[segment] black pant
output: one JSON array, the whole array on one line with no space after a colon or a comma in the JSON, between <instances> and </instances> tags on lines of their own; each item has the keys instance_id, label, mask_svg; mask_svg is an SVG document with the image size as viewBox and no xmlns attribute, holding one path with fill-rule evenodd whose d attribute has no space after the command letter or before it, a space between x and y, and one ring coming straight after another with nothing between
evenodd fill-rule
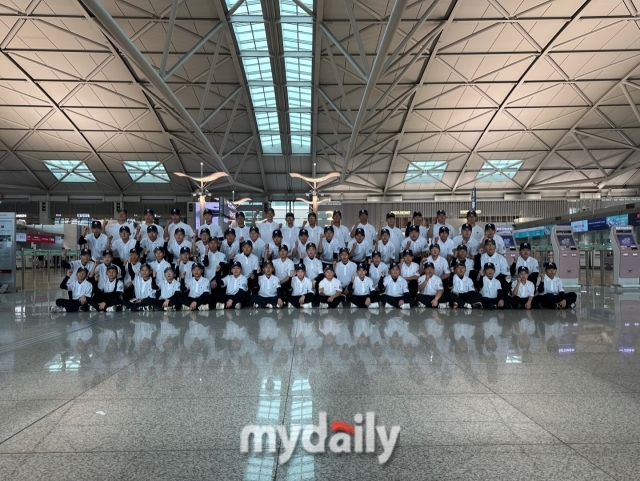
<instances>
[{"instance_id":1,"label":"black pant","mask_svg":"<svg viewBox=\"0 0 640 481\"><path fill-rule=\"evenodd\" d=\"M165 299L155 299L149 298L147 305L151 305L155 310L164 310L164 305ZM182 308L182 304L179 302L181 294L175 294L170 298L168 299L169 301L168 307L174 307L178 310Z\"/></svg>"},{"instance_id":2,"label":"black pant","mask_svg":"<svg viewBox=\"0 0 640 481\"><path fill-rule=\"evenodd\" d=\"M500 299L496 298L492 298L482 297L481 301L485 309L491 309L495 308L492 306L497 306ZM508 300L507 299L503 299L504 303L504 306L499 309L509 308Z\"/></svg>"},{"instance_id":3,"label":"black pant","mask_svg":"<svg viewBox=\"0 0 640 481\"><path fill-rule=\"evenodd\" d=\"M285 302L289 303L298 308L302 307L301 304L301 296L285 295ZM314 293L309 292L304 295L304 304L311 303L312 305L315 301L315 297Z\"/></svg>"},{"instance_id":4,"label":"black pant","mask_svg":"<svg viewBox=\"0 0 640 481\"><path fill-rule=\"evenodd\" d=\"M557 304L564 300L566 301L565 309L570 309L570 305L576 303L577 299L577 294L572 292L566 292L562 291L557 294L553 294L549 293L539 296L536 298L541 306L545 308L551 309L555 309Z\"/></svg>"},{"instance_id":5,"label":"black pant","mask_svg":"<svg viewBox=\"0 0 640 481\"><path fill-rule=\"evenodd\" d=\"M399 302L404 300L404 304L408 304L413 307L415 304L415 300L408 294L410 293L406 293L401 297L395 297L385 294L381 294L380 299L382 303L388 304L394 307L400 307Z\"/></svg>"},{"instance_id":6,"label":"black pant","mask_svg":"<svg viewBox=\"0 0 640 481\"><path fill-rule=\"evenodd\" d=\"M435 296L422 294L418 294L417 297L417 301L423 304L427 307L433 307L431 303L435 298ZM442 296L439 300L439 301L442 300Z\"/></svg>"},{"instance_id":7,"label":"black pant","mask_svg":"<svg viewBox=\"0 0 640 481\"><path fill-rule=\"evenodd\" d=\"M523 298L518 296L512 296L510 299L510 304L512 308L516 309L520 308L524 308L525 305L528 301L528 296L527 298ZM532 307L536 306L535 305L534 301L532 299Z\"/></svg>"},{"instance_id":8,"label":"black pant","mask_svg":"<svg viewBox=\"0 0 640 481\"><path fill-rule=\"evenodd\" d=\"M96 298L92 298L87 301L90 306L99 311L100 311L99 304L105 301L105 309L112 306L117 306L122 305L122 299L119 297L113 297L107 300L104 300Z\"/></svg>"},{"instance_id":9,"label":"black pant","mask_svg":"<svg viewBox=\"0 0 640 481\"><path fill-rule=\"evenodd\" d=\"M281 288L284 295L285 293L285 295L291 292L292 289L291 284L291 279L289 279L289 280L283 283L281 283Z\"/></svg>"},{"instance_id":10,"label":"black pant","mask_svg":"<svg viewBox=\"0 0 640 481\"><path fill-rule=\"evenodd\" d=\"M505 295L510 293L511 291L511 285L510 283L506 281L506 276L503 274L499 274L495 276L496 279L500 281L502 290Z\"/></svg>"},{"instance_id":11,"label":"black pant","mask_svg":"<svg viewBox=\"0 0 640 481\"><path fill-rule=\"evenodd\" d=\"M482 301L482 298L480 294L474 291L456 294L452 290L447 296L449 302L452 306L455 302L459 307L463 307L465 303L472 304L477 303Z\"/></svg>"},{"instance_id":12,"label":"black pant","mask_svg":"<svg viewBox=\"0 0 640 481\"><path fill-rule=\"evenodd\" d=\"M191 297L183 294L178 295L175 302L184 306L190 306L194 301L197 303L197 307L201 306L199 305L209 304L210 300L210 295L207 291L196 298Z\"/></svg>"},{"instance_id":13,"label":"black pant","mask_svg":"<svg viewBox=\"0 0 640 481\"><path fill-rule=\"evenodd\" d=\"M273 297L265 297L255 294L251 296L251 304L257 304L261 308L266 308L268 303L273 307L277 307L279 298L277 296Z\"/></svg>"},{"instance_id":14,"label":"black pant","mask_svg":"<svg viewBox=\"0 0 640 481\"><path fill-rule=\"evenodd\" d=\"M535 272L528 275L528 281L532 282L535 287L536 287L539 274L540 273Z\"/></svg>"},{"instance_id":15,"label":"black pant","mask_svg":"<svg viewBox=\"0 0 640 481\"><path fill-rule=\"evenodd\" d=\"M65 299L56 299L56 304L57 306L65 308L66 312L70 312L85 311L89 309L89 302L92 298L87 298L87 303L81 304L79 300Z\"/></svg>"},{"instance_id":16,"label":"black pant","mask_svg":"<svg viewBox=\"0 0 640 481\"><path fill-rule=\"evenodd\" d=\"M135 298L135 290L133 285L132 283L129 287L125 287L123 294L123 299L127 301L132 299Z\"/></svg>"},{"instance_id":17,"label":"black pant","mask_svg":"<svg viewBox=\"0 0 640 481\"><path fill-rule=\"evenodd\" d=\"M365 303L366 299L370 299L370 303L375 303L379 302L379 296L377 292L371 292L369 295L361 296L350 294L347 297L347 302L355 305L360 308L369 307Z\"/></svg>"},{"instance_id":18,"label":"black pant","mask_svg":"<svg viewBox=\"0 0 640 481\"><path fill-rule=\"evenodd\" d=\"M408 283L409 294L412 299L415 299L418 292L418 280L414 279L414 280L407 281Z\"/></svg>"},{"instance_id":19,"label":"black pant","mask_svg":"<svg viewBox=\"0 0 640 481\"><path fill-rule=\"evenodd\" d=\"M240 303L243 307L249 302L250 298L248 291L243 290L239 290L237 293L232 295L225 292L218 291L214 293L213 300L213 304L221 303L225 304L225 309L227 300L232 300L232 306L230 307L235 307L235 304Z\"/></svg>"},{"instance_id":20,"label":"black pant","mask_svg":"<svg viewBox=\"0 0 640 481\"><path fill-rule=\"evenodd\" d=\"M334 300L333 301L329 301L330 296L322 295L318 295L317 298L317 302L320 303L327 303L329 308L334 308L338 307L341 303L345 301L345 296L343 295L336 296Z\"/></svg>"}]
</instances>

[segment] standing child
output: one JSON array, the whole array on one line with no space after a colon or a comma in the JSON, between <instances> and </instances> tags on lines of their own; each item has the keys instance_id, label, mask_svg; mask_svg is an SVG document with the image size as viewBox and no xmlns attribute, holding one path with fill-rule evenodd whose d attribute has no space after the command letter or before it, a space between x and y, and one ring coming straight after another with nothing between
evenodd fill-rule
<instances>
[{"instance_id":1,"label":"standing child","mask_svg":"<svg viewBox=\"0 0 640 481\"><path fill-rule=\"evenodd\" d=\"M320 308L334 308L339 306L346 299L342 294L342 289L339 280L334 277L334 271L332 266L329 266L324 269L324 279L321 280L318 285L318 300Z\"/></svg>"},{"instance_id":2,"label":"standing child","mask_svg":"<svg viewBox=\"0 0 640 481\"><path fill-rule=\"evenodd\" d=\"M209 240L208 248L203 260L203 264L205 268L205 272L204 276L211 281L216 277L216 273L221 269L223 275L225 274L224 269L226 269L226 257L223 253L219 251L219 242L217 238L213 237Z\"/></svg>"},{"instance_id":3,"label":"standing child","mask_svg":"<svg viewBox=\"0 0 640 481\"><path fill-rule=\"evenodd\" d=\"M442 279L443 285L447 283L447 279L451 276L451 271L447 262L445 258L440 255L440 246L437 244L432 244L429 249L430 251L430 255L425 261L430 262L434 265L434 274ZM444 289L446 290L446 284Z\"/></svg>"},{"instance_id":4,"label":"standing child","mask_svg":"<svg viewBox=\"0 0 640 481\"><path fill-rule=\"evenodd\" d=\"M119 228L119 234L120 238L114 240L112 236L108 236L106 250L112 250L115 254L114 262L121 267L122 267L129 257L129 253L131 250L136 248L136 240L131 235L131 230L128 225L124 225Z\"/></svg>"},{"instance_id":5,"label":"standing child","mask_svg":"<svg viewBox=\"0 0 640 481\"><path fill-rule=\"evenodd\" d=\"M537 291L538 293L538 300L541 306L550 309L575 309L577 298L577 294L572 292L566 293L563 288L562 280L556 276L557 272L557 268L556 264L552 262L545 263L545 271L540 273L540 280Z\"/></svg>"},{"instance_id":6,"label":"standing child","mask_svg":"<svg viewBox=\"0 0 640 481\"><path fill-rule=\"evenodd\" d=\"M329 265L333 265L337 261L339 252L343 246L341 246L338 240L334 235L334 230L332 226L326 226L320 240L318 247L318 255L323 265L323 269Z\"/></svg>"},{"instance_id":7,"label":"standing child","mask_svg":"<svg viewBox=\"0 0 640 481\"><path fill-rule=\"evenodd\" d=\"M186 282L190 280L192 276L192 268L194 263L191 259L191 251L189 247L185 246L180 249L179 255L178 262L173 266L177 276L180 279L185 278Z\"/></svg>"},{"instance_id":8,"label":"standing child","mask_svg":"<svg viewBox=\"0 0 640 481\"><path fill-rule=\"evenodd\" d=\"M253 287L257 294L251 295L251 301L255 308L281 308L284 302L282 290L279 279L274 274L274 267L272 262L268 260L263 264L263 274L253 278Z\"/></svg>"},{"instance_id":9,"label":"standing child","mask_svg":"<svg viewBox=\"0 0 640 481\"><path fill-rule=\"evenodd\" d=\"M253 249L252 252L258 259L262 261L265 255L265 249L267 245L268 239L266 243L260 236L260 231L257 226L252 226L249 230L249 234L247 240L251 240ZM238 242L241 244L245 241L243 240Z\"/></svg>"},{"instance_id":10,"label":"standing child","mask_svg":"<svg viewBox=\"0 0 640 481\"><path fill-rule=\"evenodd\" d=\"M535 286L537 283L539 272L539 266L538 262L531 254L531 244L524 242L519 245L519 255L517 259L513 261L510 267L510 272L511 276L515 275L518 268L524 266L528 268L529 272L528 280L532 282Z\"/></svg>"},{"instance_id":11,"label":"standing child","mask_svg":"<svg viewBox=\"0 0 640 481\"><path fill-rule=\"evenodd\" d=\"M444 292L444 287L442 281L435 273L435 265L431 262L428 261L424 263L424 273L418 280L418 286L419 292L417 296L417 304L419 307L446 307L446 303L442 303L442 306L440 301Z\"/></svg>"},{"instance_id":12,"label":"standing child","mask_svg":"<svg viewBox=\"0 0 640 481\"><path fill-rule=\"evenodd\" d=\"M316 246L312 243L307 243L306 254L303 261L306 268L306 275L312 282L313 287L317 290L317 284L321 281L323 277L323 273L322 264L320 260L316 258Z\"/></svg>"},{"instance_id":13,"label":"standing child","mask_svg":"<svg viewBox=\"0 0 640 481\"><path fill-rule=\"evenodd\" d=\"M478 272L474 268L475 264L474 260L468 257L468 249L466 245L460 244L454 251L454 258L451 262L452 268L454 264L461 263L465 264L466 268L465 272L465 276L470 277L474 282L477 277Z\"/></svg>"},{"instance_id":14,"label":"standing child","mask_svg":"<svg viewBox=\"0 0 640 481\"><path fill-rule=\"evenodd\" d=\"M167 268L171 267L171 264L165 260L165 250L162 246L154 248L153 253L155 258L156 259L148 263L151 268L156 281L160 280L164 277L164 273Z\"/></svg>"},{"instance_id":15,"label":"standing child","mask_svg":"<svg viewBox=\"0 0 640 481\"><path fill-rule=\"evenodd\" d=\"M442 225L439 229L438 237L435 242L440 246L440 251L442 256L446 258L449 263L453 258L453 253L455 246L453 240L449 238L450 231L448 227Z\"/></svg>"},{"instance_id":16,"label":"standing child","mask_svg":"<svg viewBox=\"0 0 640 481\"><path fill-rule=\"evenodd\" d=\"M175 228L174 235L173 233L174 238L168 242L167 247L167 251L172 255L170 260L175 261L175 259L179 259L180 255L184 248L188 248L190 252L192 248L192 244L190 240L186 238L185 233L185 229L181 227Z\"/></svg>"},{"instance_id":17,"label":"standing child","mask_svg":"<svg viewBox=\"0 0 640 481\"><path fill-rule=\"evenodd\" d=\"M413 261L420 265L421 265L423 254L425 252L428 240L420 235L420 229L418 225L413 225L408 228L408 236L402 243L402 247L403 251L410 250L413 252L415 258ZM402 261L402 254L401 252L400 260Z\"/></svg>"},{"instance_id":18,"label":"standing child","mask_svg":"<svg viewBox=\"0 0 640 481\"><path fill-rule=\"evenodd\" d=\"M227 263L232 263L234 258L239 252L240 247L238 242L236 238L236 231L232 228L227 228L225 232L225 239L220 247L220 251L225 254Z\"/></svg>"},{"instance_id":19,"label":"standing child","mask_svg":"<svg viewBox=\"0 0 640 481\"><path fill-rule=\"evenodd\" d=\"M291 254L292 261L296 264L302 262L306 255L306 250L309 243L308 236L308 232L305 228L301 228L299 231L298 239L294 245L293 250Z\"/></svg>"},{"instance_id":20,"label":"standing child","mask_svg":"<svg viewBox=\"0 0 640 481\"><path fill-rule=\"evenodd\" d=\"M380 278L388 272L389 268L387 264L382 262L381 257L381 253L377 251L373 251L372 254L371 264L369 266L368 271L368 275L371 279L374 286L377 286Z\"/></svg>"},{"instance_id":21,"label":"standing child","mask_svg":"<svg viewBox=\"0 0 640 481\"><path fill-rule=\"evenodd\" d=\"M156 248L164 248L164 240L159 234L158 226L154 224L146 227L146 236L142 236L140 233L136 235L136 248L142 253L141 258L142 263L150 260L149 258L154 253Z\"/></svg>"},{"instance_id":22,"label":"standing child","mask_svg":"<svg viewBox=\"0 0 640 481\"><path fill-rule=\"evenodd\" d=\"M242 252L234 257L234 263L240 263L242 267L242 275L248 278L253 278L257 273L260 267L260 261L253 253L253 245L251 241L247 239L241 246ZM267 249L265 249L265 258L268 252Z\"/></svg>"},{"instance_id":23,"label":"standing child","mask_svg":"<svg viewBox=\"0 0 640 481\"><path fill-rule=\"evenodd\" d=\"M475 270L479 271L480 276L485 274L482 271L482 266L488 263L495 265L495 278L501 282L503 292L505 296L509 294L511 287L506 278L510 273L505 257L497 252L497 245L495 239L488 239L483 243L484 251L482 254L476 256L475 263Z\"/></svg>"},{"instance_id":24,"label":"standing child","mask_svg":"<svg viewBox=\"0 0 640 481\"><path fill-rule=\"evenodd\" d=\"M534 295L535 295L535 286L528 280L529 272L526 266L521 266L518 270L517 274L518 276L512 283L512 290L511 307L518 309L524 308L527 309L531 309Z\"/></svg>"},{"instance_id":25,"label":"standing child","mask_svg":"<svg viewBox=\"0 0 640 481\"><path fill-rule=\"evenodd\" d=\"M83 233L77 243L82 246L87 244L89 249L93 252L93 260L96 261L100 260L101 254L106 248L107 242L108 240L106 235L102 231L102 225L100 221L92 221L91 226L92 232L90 236L88 227L83 227Z\"/></svg>"},{"instance_id":26,"label":"standing child","mask_svg":"<svg viewBox=\"0 0 640 481\"><path fill-rule=\"evenodd\" d=\"M87 279L88 271L85 267L80 267L76 272L75 278L72 278L73 273L70 269L60 285L60 288L71 292L71 299L66 299L60 298L56 300L56 305L51 308L51 312L55 313L66 312L76 312L79 310L85 311L89 309L89 302L91 299L93 291L93 287Z\"/></svg>"},{"instance_id":27,"label":"standing child","mask_svg":"<svg viewBox=\"0 0 640 481\"><path fill-rule=\"evenodd\" d=\"M379 297L372 281L369 277L366 277L367 271L367 266L362 263L357 266L357 276L353 277L351 282L348 287L348 291L347 302L350 303L351 307L357 307L375 309L379 308Z\"/></svg>"},{"instance_id":28,"label":"standing child","mask_svg":"<svg viewBox=\"0 0 640 481\"><path fill-rule=\"evenodd\" d=\"M365 230L362 228L357 228L355 231L355 238L350 241L349 245L350 253L350 257L353 262L357 264L358 263L365 262L371 255L372 249L372 245L365 237Z\"/></svg>"},{"instance_id":29,"label":"standing child","mask_svg":"<svg viewBox=\"0 0 640 481\"><path fill-rule=\"evenodd\" d=\"M291 285L292 291L290 296L285 296L289 307L303 308L307 309L312 307L315 300L314 289L310 279L306 277L306 269L303 263L296 266L296 272L291 281Z\"/></svg>"}]
</instances>

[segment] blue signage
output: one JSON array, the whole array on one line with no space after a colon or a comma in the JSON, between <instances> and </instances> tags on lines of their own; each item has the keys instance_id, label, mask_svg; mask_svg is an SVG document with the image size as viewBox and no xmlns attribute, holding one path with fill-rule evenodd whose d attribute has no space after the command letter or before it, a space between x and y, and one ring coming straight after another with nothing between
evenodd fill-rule
<instances>
[{"instance_id":1,"label":"blue signage","mask_svg":"<svg viewBox=\"0 0 640 481\"><path fill-rule=\"evenodd\" d=\"M586 222L588 222L588 231L592 231L601 230L607 229L607 225L606 218L602 218L590 219Z\"/></svg>"}]
</instances>

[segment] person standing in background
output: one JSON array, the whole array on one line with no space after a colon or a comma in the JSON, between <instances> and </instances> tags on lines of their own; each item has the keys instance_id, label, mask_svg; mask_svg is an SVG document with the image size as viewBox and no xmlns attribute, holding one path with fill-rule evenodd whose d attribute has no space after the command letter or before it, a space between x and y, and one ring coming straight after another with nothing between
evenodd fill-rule
<instances>
[{"instance_id":1,"label":"person standing in background","mask_svg":"<svg viewBox=\"0 0 640 481\"><path fill-rule=\"evenodd\" d=\"M469 224L471 227L471 236L479 245L484 237L484 229L479 225L477 225L478 216L475 210L469 210L466 215L467 223L463 225ZM462 226L459 232L462 234Z\"/></svg>"},{"instance_id":2,"label":"person standing in background","mask_svg":"<svg viewBox=\"0 0 640 481\"><path fill-rule=\"evenodd\" d=\"M269 242L272 238L273 231L279 228L280 224L274 221L275 212L273 208L269 207L265 212L266 220L257 224L257 218L259 211L254 212L254 215L252 221L252 226L256 225L260 230L260 236L265 243Z\"/></svg>"},{"instance_id":3,"label":"person standing in background","mask_svg":"<svg viewBox=\"0 0 640 481\"><path fill-rule=\"evenodd\" d=\"M347 245L351 238L349 229L345 226L341 224L342 214L340 210L334 210L332 217L332 224L334 231L334 236L340 244L341 248Z\"/></svg>"},{"instance_id":4,"label":"person standing in background","mask_svg":"<svg viewBox=\"0 0 640 481\"><path fill-rule=\"evenodd\" d=\"M388 229L390 237L390 241L393 245L395 250L395 261L398 262L400 258L402 249L401 245L403 240L409 235L404 236L402 232L396 225L396 215L392 212L386 213L386 229ZM384 228L384 222L383 225Z\"/></svg>"},{"instance_id":5,"label":"person standing in background","mask_svg":"<svg viewBox=\"0 0 640 481\"><path fill-rule=\"evenodd\" d=\"M119 236L120 228L123 226L128 226L131 231L133 230L133 225L129 222L128 218L128 214L126 209L119 209L117 215L117 222L109 224L108 220L105 224L104 229L107 237L118 238Z\"/></svg>"},{"instance_id":6,"label":"person standing in background","mask_svg":"<svg viewBox=\"0 0 640 481\"><path fill-rule=\"evenodd\" d=\"M372 245L374 244L377 236L377 230L372 224L368 223L368 212L365 208L359 211L359 216L360 224L354 225L350 233L350 238L355 238L358 229L362 229L364 232L364 238Z\"/></svg>"},{"instance_id":7,"label":"person standing in background","mask_svg":"<svg viewBox=\"0 0 640 481\"><path fill-rule=\"evenodd\" d=\"M447 227L450 233L454 232L454 229L452 225L446 222L446 214L445 210L438 210L437 213L436 222L432 223L429 228L427 234L427 238L432 240L439 236L439 231L440 227Z\"/></svg>"}]
</instances>

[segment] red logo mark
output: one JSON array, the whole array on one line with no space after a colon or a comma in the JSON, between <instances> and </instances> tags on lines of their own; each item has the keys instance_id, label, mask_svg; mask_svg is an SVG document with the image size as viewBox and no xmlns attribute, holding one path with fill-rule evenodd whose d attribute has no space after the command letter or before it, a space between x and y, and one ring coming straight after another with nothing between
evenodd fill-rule
<instances>
[{"instance_id":1,"label":"red logo mark","mask_svg":"<svg viewBox=\"0 0 640 481\"><path fill-rule=\"evenodd\" d=\"M331 429L332 432L344 432L349 434L353 436L355 436L355 430L354 426L350 424L343 421L337 420L332 422Z\"/></svg>"}]
</instances>

